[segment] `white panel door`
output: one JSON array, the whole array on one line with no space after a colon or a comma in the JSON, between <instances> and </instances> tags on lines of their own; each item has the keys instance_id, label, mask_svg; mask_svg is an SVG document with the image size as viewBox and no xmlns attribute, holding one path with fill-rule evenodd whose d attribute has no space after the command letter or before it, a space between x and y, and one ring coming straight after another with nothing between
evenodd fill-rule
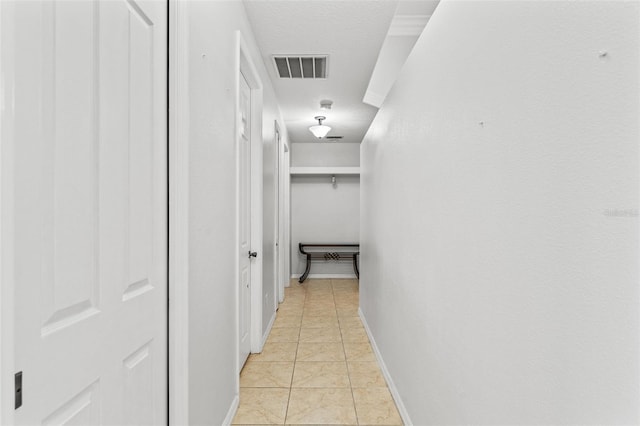
<instances>
[{"instance_id":1,"label":"white panel door","mask_svg":"<svg viewBox=\"0 0 640 426\"><path fill-rule=\"evenodd\" d=\"M133 425L167 424L167 151L166 118L167 3L158 0L52 1L15 2L15 137L14 143L15 289L15 370L23 372L23 405L15 411L16 424L23 425Z\"/></svg>"},{"instance_id":2,"label":"white panel door","mask_svg":"<svg viewBox=\"0 0 640 426\"><path fill-rule=\"evenodd\" d=\"M274 273L274 309L277 310L279 306L279 301L283 300L280 289L281 273L280 263L281 265L281 237L281 207L280 202L281 174L281 169L280 165L281 161L281 150L282 152L280 129L276 120L274 123L275 131L274 129L275 173L275 240Z\"/></svg>"},{"instance_id":3,"label":"white panel door","mask_svg":"<svg viewBox=\"0 0 640 426\"><path fill-rule=\"evenodd\" d=\"M239 251L239 363L241 369L250 353L251 309L251 233L251 113L251 92L248 84L244 76L240 73L239 102L240 132L238 140L239 150L239 237L238 245Z\"/></svg>"}]
</instances>

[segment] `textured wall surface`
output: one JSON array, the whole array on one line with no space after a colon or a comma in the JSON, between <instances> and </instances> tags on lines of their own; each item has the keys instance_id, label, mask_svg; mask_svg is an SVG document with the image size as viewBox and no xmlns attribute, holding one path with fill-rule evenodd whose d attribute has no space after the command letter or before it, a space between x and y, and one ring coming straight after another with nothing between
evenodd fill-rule
<instances>
[{"instance_id":1,"label":"textured wall surface","mask_svg":"<svg viewBox=\"0 0 640 426\"><path fill-rule=\"evenodd\" d=\"M414 424L638 424L639 418L638 166L639 14L636 2L566 2L444 1L437 8L363 142L361 157L361 308L405 408Z\"/></svg>"}]
</instances>

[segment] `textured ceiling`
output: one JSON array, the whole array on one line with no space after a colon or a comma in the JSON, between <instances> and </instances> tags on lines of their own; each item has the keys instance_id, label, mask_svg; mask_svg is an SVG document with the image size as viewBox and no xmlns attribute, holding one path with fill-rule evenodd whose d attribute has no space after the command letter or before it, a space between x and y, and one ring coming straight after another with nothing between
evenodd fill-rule
<instances>
[{"instance_id":1,"label":"textured ceiling","mask_svg":"<svg viewBox=\"0 0 640 426\"><path fill-rule=\"evenodd\" d=\"M398 3L392 0L367 1L363 0L265 0L244 0L245 7L276 91L291 142L318 142L307 129L316 123L313 116L322 115L328 117L324 124L333 128L329 136L344 136L340 143L361 142L378 109L362 102L366 90L381 47ZM324 80L292 79L278 79L271 56L281 54L302 55L329 54L328 78ZM324 98L334 101L333 108L329 111L321 110L319 104Z\"/></svg>"}]
</instances>

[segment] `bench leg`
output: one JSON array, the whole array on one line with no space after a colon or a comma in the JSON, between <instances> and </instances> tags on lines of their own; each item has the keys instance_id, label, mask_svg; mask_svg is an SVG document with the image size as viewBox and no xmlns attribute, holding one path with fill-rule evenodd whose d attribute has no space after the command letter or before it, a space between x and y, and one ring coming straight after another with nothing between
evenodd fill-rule
<instances>
[{"instance_id":1,"label":"bench leg","mask_svg":"<svg viewBox=\"0 0 640 426\"><path fill-rule=\"evenodd\" d=\"M311 255L307 253L307 257L306 262L307 260L305 272L303 274L299 279L299 283L303 283L309 275L311 262Z\"/></svg>"},{"instance_id":2,"label":"bench leg","mask_svg":"<svg viewBox=\"0 0 640 426\"><path fill-rule=\"evenodd\" d=\"M357 259L358 254L354 254L353 257L353 263L354 271L358 279L359 279L359 271Z\"/></svg>"}]
</instances>

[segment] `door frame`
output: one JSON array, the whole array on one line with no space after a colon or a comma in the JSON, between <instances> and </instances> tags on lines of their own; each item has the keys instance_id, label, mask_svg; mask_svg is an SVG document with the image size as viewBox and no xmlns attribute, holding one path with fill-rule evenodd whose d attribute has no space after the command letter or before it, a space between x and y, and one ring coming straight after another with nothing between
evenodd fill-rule
<instances>
[{"instance_id":1,"label":"door frame","mask_svg":"<svg viewBox=\"0 0 640 426\"><path fill-rule=\"evenodd\" d=\"M189 294L188 290L189 276L189 101L189 30L188 2L169 0L169 67L168 78L169 112L168 116L169 130L169 255L169 336L168 340L169 408L169 425L189 425Z\"/></svg>"},{"instance_id":2,"label":"door frame","mask_svg":"<svg viewBox=\"0 0 640 426\"><path fill-rule=\"evenodd\" d=\"M235 124L234 144L239 140L241 119L238 113L240 96L240 72L244 76L251 90L251 177L250 181L251 191L251 246L253 251L258 251L258 256L251 262L251 305L250 338L251 353L258 353L262 351L262 314L263 266L264 251L263 246L263 116L263 85L256 67L253 61L248 47L239 29L235 36L235 50L236 54L234 71L235 75ZM236 249L235 281L236 289L236 354L239 354L240 295L239 290L240 281L239 270L239 253ZM236 146L236 241L238 241L240 224L239 215L240 194L239 179L239 147ZM241 367L238 363L236 367L237 388L239 392L239 376Z\"/></svg>"},{"instance_id":3,"label":"door frame","mask_svg":"<svg viewBox=\"0 0 640 426\"><path fill-rule=\"evenodd\" d=\"M279 305L283 300L283 292L280 285L282 274L281 264L282 260L282 213L281 203L283 194L282 193L282 136L278 120L274 120L274 138L275 166L274 185L275 191L274 204L275 208L274 223L274 232L276 243L274 250L274 289L273 287L274 295L274 311L277 311Z\"/></svg>"},{"instance_id":4,"label":"door frame","mask_svg":"<svg viewBox=\"0 0 640 426\"><path fill-rule=\"evenodd\" d=\"M282 234L281 251L282 255L281 262L282 273L280 277L281 303L284 299L285 288L290 286L291 273L290 270L290 250L291 246L290 235L290 155L289 144L287 140L283 141L282 164L281 171L282 177L282 195L281 199L282 207L281 213L282 217Z\"/></svg>"},{"instance_id":5,"label":"door frame","mask_svg":"<svg viewBox=\"0 0 640 426\"><path fill-rule=\"evenodd\" d=\"M13 190L13 159L14 105L13 101L14 95L14 27L15 23L14 6L11 2L0 2L0 79L1 100L3 103L0 107L0 338L2 343L0 350L0 424L14 424L14 400L13 377L15 373L14 346L14 291L13 248L14 228L13 212L15 200Z\"/></svg>"}]
</instances>

